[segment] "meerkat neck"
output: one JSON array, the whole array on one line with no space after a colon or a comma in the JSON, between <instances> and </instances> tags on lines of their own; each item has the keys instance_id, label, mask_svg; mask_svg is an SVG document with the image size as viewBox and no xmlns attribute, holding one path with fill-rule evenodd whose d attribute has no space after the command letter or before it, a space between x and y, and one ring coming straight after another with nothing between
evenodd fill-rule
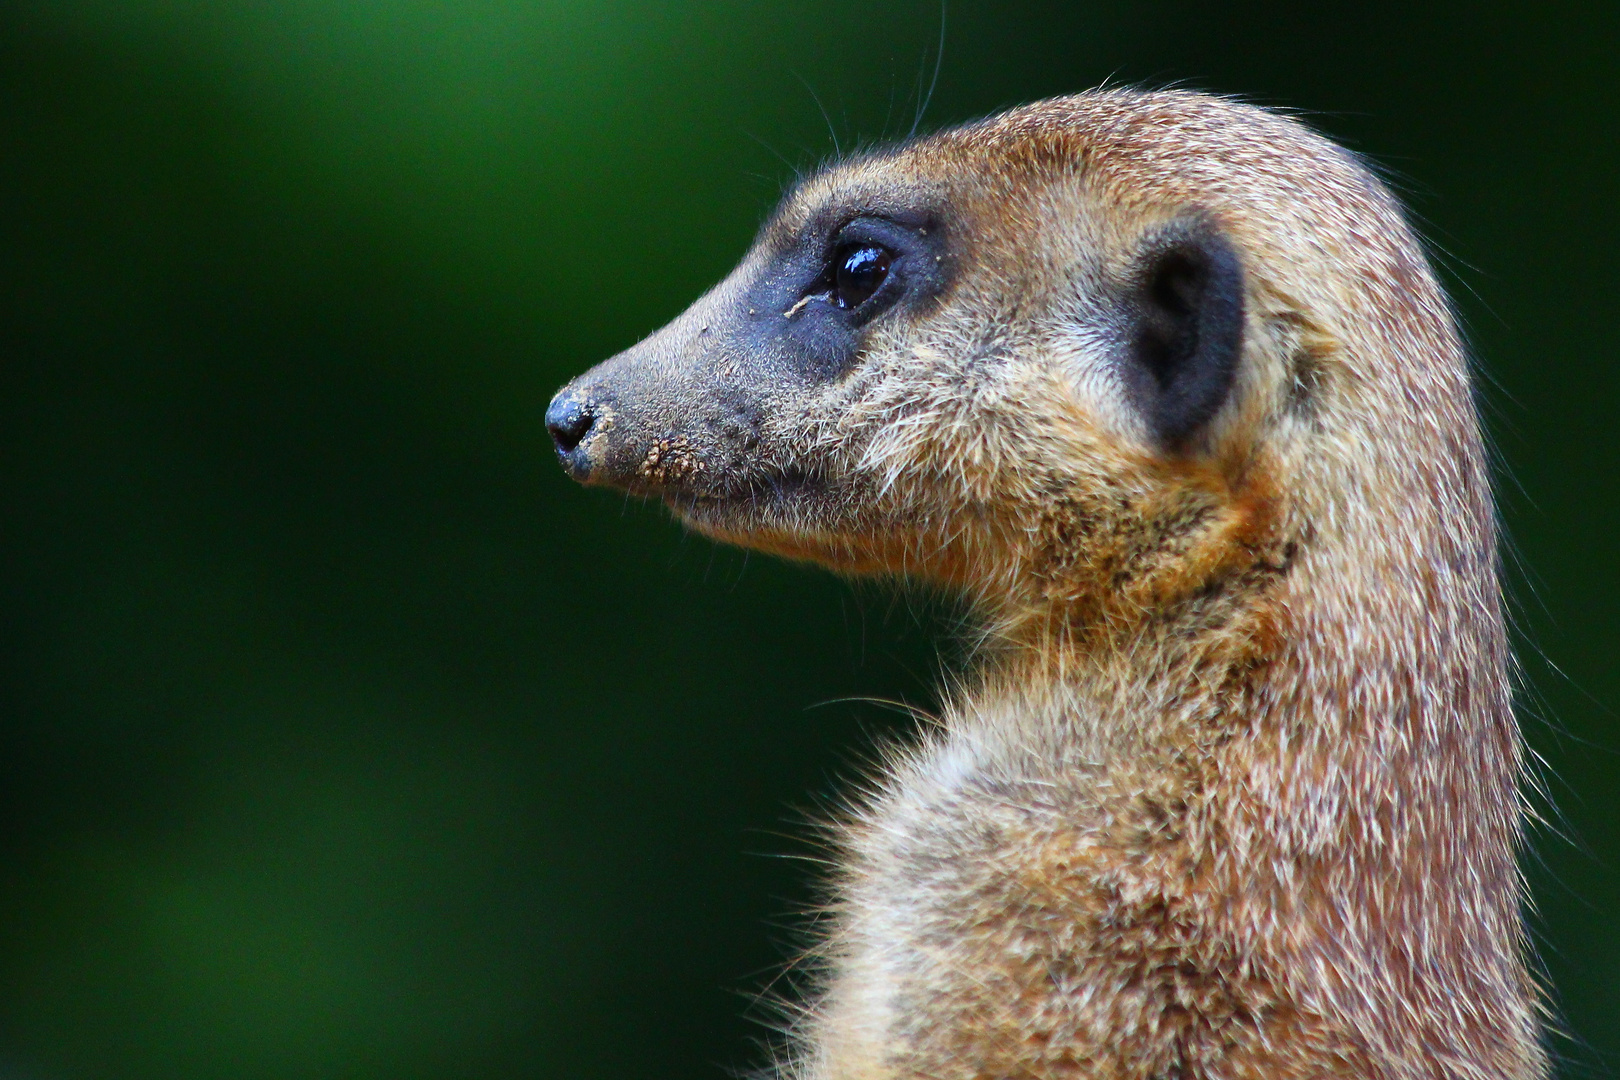
<instances>
[{"instance_id":1,"label":"meerkat neck","mask_svg":"<svg viewBox=\"0 0 1620 1080\"><path fill-rule=\"evenodd\" d=\"M1368 1017L1391 1015L1416 993L1435 997L1431 1018L1458 1047L1475 1038L1509 1045L1534 1024L1534 994L1524 973L1517 870L1520 755L1511 713L1508 662L1487 502L1475 521L1413 528L1316 535L1207 589L1177 612L1090 626L1062 618L1024 619L986 657L981 679L953 716L989 734L984 743L1050 782L1082 784L1098 792L1097 820L1123 821L1150 804L1157 831L1130 859L1176 851L1176 865L1208 867L1196 886L1212 909L1229 903L1244 908L1231 932L1252 939L1255 925L1285 927L1265 949L1278 957L1331 956L1333 971L1365 973L1365 982L1327 987Z\"/></svg>"}]
</instances>

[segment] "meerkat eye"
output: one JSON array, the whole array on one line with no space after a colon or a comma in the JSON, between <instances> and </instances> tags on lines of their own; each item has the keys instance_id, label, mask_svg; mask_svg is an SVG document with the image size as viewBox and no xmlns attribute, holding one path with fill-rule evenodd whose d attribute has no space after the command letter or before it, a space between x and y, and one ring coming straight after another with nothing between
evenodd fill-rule
<instances>
[{"instance_id":1,"label":"meerkat eye","mask_svg":"<svg viewBox=\"0 0 1620 1080\"><path fill-rule=\"evenodd\" d=\"M830 295L839 308L847 310L857 308L878 291L886 279L894 259L893 253L885 247L870 243L844 245L836 254L833 261L833 285Z\"/></svg>"}]
</instances>

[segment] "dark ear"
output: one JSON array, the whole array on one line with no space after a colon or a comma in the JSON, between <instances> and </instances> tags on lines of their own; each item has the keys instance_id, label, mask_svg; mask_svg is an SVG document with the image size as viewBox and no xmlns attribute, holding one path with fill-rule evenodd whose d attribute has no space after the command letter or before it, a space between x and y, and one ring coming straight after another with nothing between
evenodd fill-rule
<instances>
[{"instance_id":1,"label":"dark ear","mask_svg":"<svg viewBox=\"0 0 1620 1080\"><path fill-rule=\"evenodd\" d=\"M1155 435L1168 447L1180 448L1212 418L1228 396L1242 351L1244 318L1244 271L1236 250L1211 222L1196 221L1174 224L1151 238L1143 249L1132 277L1126 382Z\"/></svg>"}]
</instances>

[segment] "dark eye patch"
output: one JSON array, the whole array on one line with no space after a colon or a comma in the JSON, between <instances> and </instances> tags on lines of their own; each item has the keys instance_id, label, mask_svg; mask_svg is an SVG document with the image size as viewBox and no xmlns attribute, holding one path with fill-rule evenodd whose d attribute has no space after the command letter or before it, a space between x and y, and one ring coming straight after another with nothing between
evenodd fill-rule
<instances>
[{"instance_id":1,"label":"dark eye patch","mask_svg":"<svg viewBox=\"0 0 1620 1080\"><path fill-rule=\"evenodd\" d=\"M941 247L939 235L930 235L929 225L865 216L855 218L834 231L824 246L818 273L800 295L805 301L820 300L823 312L839 318L852 328L868 323L913 292L934 292L941 275Z\"/></svg>"},{"instance_id":2,"label":"dark eye patch","mask_svg":"<svg viewBox=\"0 0 1620 1080\"><path fill-rule=\"evenodd\" d=\"M766 261L742 300L746 344L738 343L759 363L797 371L815 379L834 378L852 369L860 354L867 328L891 315L916 314L943 294L949 271L947 230L936 211L902 207L847 216L829 211L799 229L774 236Z\"/></svg>"}]
</instances>

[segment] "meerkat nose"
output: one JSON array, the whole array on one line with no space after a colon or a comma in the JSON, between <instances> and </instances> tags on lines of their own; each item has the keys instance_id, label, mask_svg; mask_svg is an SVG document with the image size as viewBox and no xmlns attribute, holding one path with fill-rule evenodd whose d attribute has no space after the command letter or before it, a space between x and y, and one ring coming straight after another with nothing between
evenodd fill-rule
<instances>
[{"instance_id":1,"label":"meerkat nose","mask_svg":"<svg viewBox=\"0 0 1620 1080\"><path fill-rule=\"evenodd\" d=\"M586 437L595 423L596 417L588 404L577 397L567 388L555 395L548 408L545 417L546 427L552 438L559 456L566 460Z\"/></svg>"}]
</instances>

